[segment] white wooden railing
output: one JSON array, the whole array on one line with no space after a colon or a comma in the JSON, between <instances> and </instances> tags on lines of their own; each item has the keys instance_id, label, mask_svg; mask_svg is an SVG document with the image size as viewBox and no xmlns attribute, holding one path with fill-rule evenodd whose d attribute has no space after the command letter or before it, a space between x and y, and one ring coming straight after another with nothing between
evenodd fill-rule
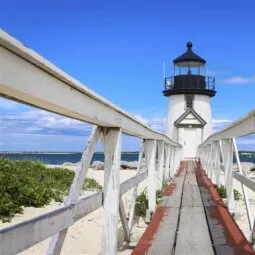
<instances>
[{"instance_id":1,"label":"white wooden railing","mask_svg":"<svg viewBox=\"0 0 255 255\"><path fill-rule=\"evenodd\" d=\"M255 109L246 116L238 121L235 122L223 130L212 135L202 144L199 146L198 155L201 163L208 177L219 187L220 183L221 170L224 172L224 182L226 187L227 199L227 206L230 212L234 215L235 211L235 206L233 182L233 178L239 181L241 185L244 199L247 213L249 227L251 235L250 237L253 244L255 241L255 221L250 209L249 199L247 193L247 188L255 192L255 182L244 175L240 162L238 150L236 142L236 138L239 137L255 133ZM238 171L236 172L233 171L233 160L235 154Z\"/></svg>"},{"instance_id":2,"label":"white wooden railing","mask_svg":"<svg viewBox=\"0 0 255 255\"><path fill-rule=\"evenodd\" d=\"M0 95L7 98L65 116L95 125L82 156L80 167L76 172L69 194L62 208L55 210L19 224L0 230L0 254L16 254L52 236L48 254L60 254L68 228L76 221L102 206L103 208L101 254L117 254L117 224L119 213L124 230L125 240L129 241L133 223L135 204L137 193L137 185L148 177L148 186L149 214L155 212L156 202L156 189L161 188L164 180L168 179L177 171L181 158L181 145L171 140L165 135L154 131L105 99L99 96L79 82L62 71L34 51L25 46L2 30L0 30ZM102 142L105 156L104 183L103 191L81 199L79 194L86 177L88 168L95 150L96 143L100 138ZM136 176L120 184L121 137L123 133L140 138L142 146L139 155L139 160ZM135 186L128 222L124 209L121 196ZM143 159L143 155L145 155L147 170L141 173L141 163ZM156 157L159 163L156 164Z\"/></svg>"}]
</instances>

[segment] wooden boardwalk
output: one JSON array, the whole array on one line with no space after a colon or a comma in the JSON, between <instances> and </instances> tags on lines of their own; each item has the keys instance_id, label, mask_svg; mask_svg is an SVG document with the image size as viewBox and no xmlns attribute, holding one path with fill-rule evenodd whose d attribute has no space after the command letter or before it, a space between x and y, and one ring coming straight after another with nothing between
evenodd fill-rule
<instances>
[{"instance_id":1,"label":"wooden boardwalk","mask_svg":"<svg viewBox=\"0 0 255 255\"><path fill-rule=\"evenodd\" d=\"M220 198L211 197L211 193L210 188L206 187L206 177L198 164L194 161L183 162L176 176L163 197L163 201L157 210L150 224L135 248L132 255L143 254L166 254L187 255L192 254L196 255L227 254L254 254L254 252L246 239L223 204L219 205ZM220 215L213 217L219 206L224 210L225 215Z\"/></svg>"}]
</instances>

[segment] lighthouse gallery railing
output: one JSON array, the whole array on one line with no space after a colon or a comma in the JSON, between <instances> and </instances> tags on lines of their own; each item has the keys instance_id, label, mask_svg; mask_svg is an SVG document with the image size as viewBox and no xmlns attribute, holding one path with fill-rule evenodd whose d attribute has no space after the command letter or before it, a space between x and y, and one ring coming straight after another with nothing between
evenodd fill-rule
<instances>
[{"instance_id":1,"label":"lighthouse gallery railing","mask_svg":"<svg viewBox=\"0 0 255 255\"><path fill-rule=\"evenodd\" d=\"M75 177L68 196L63 207L16 225L0 230L0 248L1 254L16 254L52 236L48 254L60 254L61 249L68 229L76 221L102 206L103 208L101 254L117 254L117 223L119 212L123 227L126 241L128 242L132 228L137 190L137 185L148 177L148 188L149 212L155 211L156 203L156 187L161 188L163 181L175 173L181 160L181 145L172 141L165 135L154 131L105 99L99 96L79 82L62 71L41 56L0 29L0 95L7 98L65 116L95 125L82 156L80 168L76 172ZM88 197L79 198L79 194L85 179L97 142L101 138L103 144L105 156L105 167L104 190ZM136 176L120 184L119 179L121 147L121 137L122 133L140 138L142 142ZM130 189L135 187L128 222L126 218L121 196ZM140 164L145 153L147 171L141 173ZM156 170L156 153L158 162Z\"/></svg>"},{"instance_id":2,"label":"lighthouse gallery railing","mask_svg":"<svg viewBox=\"0 0 255 255\"><path fill-rule=\"evenodd\" d=\"M202 144L199 146L198 153L199 159L209 178L218 186L221 184L221 170L224 174L224 183L226 187L227 201L228 210L234 215L235 213L235 206L233 182L233 178L241 183L242 190L246 208L250 233L250 240L253 244L255 241L255 223L253 215L251 212L249 200L246 188L247 188L255 192L255 181L245 176L242 169L240 162L238 150L236 142L236 138L255 133L255 110L254 110L243 118L233 123L223 130L212 135ZM238 167L238 171L233 171L233 163L234 155Z\"/></svg>"}]
</instances>

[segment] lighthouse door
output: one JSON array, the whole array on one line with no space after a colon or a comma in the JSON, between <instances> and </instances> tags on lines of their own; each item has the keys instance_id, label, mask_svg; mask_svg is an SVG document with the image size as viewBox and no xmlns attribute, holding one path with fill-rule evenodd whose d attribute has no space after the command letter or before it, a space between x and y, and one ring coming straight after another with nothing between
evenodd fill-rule
<instances>
[{"instance_id":1,"label":"lighthouse door","mask_svg":"<svg viewBox=\"0 0 255 255\"><path fill-rule=\"evenodd\" d=\"M184 128L183 141L183 146L184 158L194 158L196 157L197 143L197 132L196 128Z\"/></svg>"}]
</instances>

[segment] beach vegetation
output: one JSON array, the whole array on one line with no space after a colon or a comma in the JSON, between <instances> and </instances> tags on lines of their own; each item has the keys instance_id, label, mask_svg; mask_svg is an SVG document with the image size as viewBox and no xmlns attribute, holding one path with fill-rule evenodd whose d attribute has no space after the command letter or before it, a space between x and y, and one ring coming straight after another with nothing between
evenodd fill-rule
<instances>
[{"instance_id":1,"label":"beach vegetation","mask_svg":"<svg viewBox=\"0 0 255 255\"><path fill-rule=\"evenodd\" d=\"M135 209L135 214L136 216L145 218L146 216L146 212L148 209L148 203L147 190L146 188L137 196L136 200ZM157 205L161 203L162 199L162 190L157 190L156 193L156 203Z\"/></svg>"},{"instance_id":2,"label":"beach vegetation","mask_svg":"<svg viewBox=\"0 0 255 255\"><path fill-rule=\"evenodd\" d=\"M27 160L20 160L14 161L2 158L0 158L0 220L4 222L9 222L18 213L22 213L24 207L41 207L49 204L53 199L57 202L63 202L64 198L67 194L74 177L75 172L64 168L48 168L44 165L40 163ZM101 190L102 188L94 179L88 178L83 185L83 189Z\"/></svg>"},{"instance_id":3,"label":"beach vegetation","mask_svg":"<svg viewBox=\"0 0 255 255\"><path fill-rule=\"evenodd\" d=\"M227 198L227 196L226 187L223 185L219 185L221 186L217 186L217 190L219 194L221 197L222 198ZM235 200L239 200L241 199L241 195L239 191L235 189L234 190L234 198Z\"/></svg>"}]
</instances>

